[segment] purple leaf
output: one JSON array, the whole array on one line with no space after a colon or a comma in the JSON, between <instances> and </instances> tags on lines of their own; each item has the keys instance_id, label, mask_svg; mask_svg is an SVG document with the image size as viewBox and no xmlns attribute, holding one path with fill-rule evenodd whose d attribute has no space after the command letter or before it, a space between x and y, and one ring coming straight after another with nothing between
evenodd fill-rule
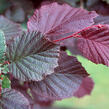
<instances>
[{"instance_id":1,"label":"purple leaf","mask_svg":"<svg viewBox=\"0 0 109 109\"><path fill-rule=\"evenodd\" d=\"M82 82L82 84L81 84L79 89L78 90L75 94L75 96L79 98L85 96L86 95L90 95L92 91L94 86L94 82L93 81L90 77L86 77Z\"/></svg>"},{"instance_id":2,"label":"purple leaf","mask_svg":"<svg viewBox=\"0 0 109 109\"><path fill-rule=\"evenodd\" d=\"M83 30L80 34L81 37L78 40L78 47L82 53L83 55L84 56L93 62L97 64L103 64L109 66L109 26L107 25L101 25L101 27L97 26L94 26L90 28Z\"/></svg>"},{"instance_id":3,"label":"purple leaf","mask_svg":"<svg viewBox=\"0 0 109 109\"><path fill-rule=\"evenodd\" d=\"M12 22L6 18L2 16L0 16L0 31L1 29L4 33L6 38L7 44L8 42L8 41L12 39L21 33L22 30L21 29L20 25L13 22Z\"/></svg>"},{"instance_id":4,"label":"purple leaf","mask_svg":"<svg viewBox=\"0 0 109 109\"><path fill-rule=\"evenodd\" d=\"M42 5L41 8L36 10L33 16L29 19L28 24L28 30L31 31L39 31L44 34L50 37L50 38L54 36L54 37L58 36L58 40L61 36L60 35L71 32L76 32L84 28L93 24L94 23L93 21L93 17L94 19L97 15L94 11L90 12L87 11L83 9L79 8L74 8L66 4L60 5L54 2L55 3L44 5Z\"/></svg>"},{"instance_id":5,"label":"purple leaf","mask_svg":"<svg viewBox=\"0 0 109 109\"><path fill-rule=\"evenodd\" d=\"M76 91L77 91L80 86L81 83L84 78L88 75L85 70L77 60L75 57L71 56L67 56L66 53L62 52L59 60L59 66L55 69L55 73L46 77L45 79L39 82L31 82L30 85L29 84L32 93L40 96L41 97L42 97L48 100L60 100L65 98L72 97Z\"/></svg>"},{"instance_id":6,"label":"purple leaf","mask_svg":"<svg viewBox=\"0 0 109 109\"><path fill-rule=\"evenodd\" d=\"M61 41L61 50L64 46L66 49L62 51L65 51L67 49L68 50L73 54L78 55L82 55L80 51L77 46L77 38L72 37L72 38Z\"/></svg>"},{"instance_id":7,"label":"purple leaf","mask_svg":"<svg viewBox=\"0 0 109 109\"><path fill-rule=\"evenodd\" d=\"M30 105L28 100L23 96L24 95L19 92L15 90L11 89L3 89L2 98L1 96L0 103L0 107L2 107L2 109L30 109Z\"/></svg>"},{"instance_id":8,"label":"purple leaf","mask_svg":"<svg viewBox=\"0 0 109 109\"><path fill-rule=\"evenodd\" d=\"M105 16L109 14L109 5L105 2L104 2L101 0L93 0L96 2L94 3L89 7L88 8L87 6L88 10L93 10L97 12L99 14ZM91 1L92 3L92 0Z\"/></svg>"},{"instance_id":9,"label":"purple leaf","mask_svg":"<svg viewBox=\"0 0 109 109\"><path fill-rule=\"evenodd\" d=\"M10 44L7 48L7 56L11 64L9 66L9 70L13 75L16 78L22 81L28 81L32 80L35 81L39 81L41 80L48 75L52 74L54 72L54 68L58 66L59 48L59 46L55 44L44 38L45 37L38 32L28 32L26 33L22 33L22 35L14 39L13 43Z\"/></svg>"},{"instance_id":10,"label":"purple leaf","mask_svg":"<svg viewBox=\"0 0 109 109\"><path fill-rule=\"evenodd\" d=\"M101 16L101 15L97 17L96 16L95 20L94 20L96 25L99 24L109 24L109 16Z\"/></svg>"}]
</instances>

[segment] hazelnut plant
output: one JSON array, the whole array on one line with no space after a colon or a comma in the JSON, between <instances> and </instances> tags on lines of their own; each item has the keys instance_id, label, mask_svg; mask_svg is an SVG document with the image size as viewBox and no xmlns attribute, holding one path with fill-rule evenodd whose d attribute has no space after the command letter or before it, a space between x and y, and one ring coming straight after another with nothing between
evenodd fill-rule
<instances>
[{"instance_id":1,"label":"hazelnut plant","mask_svg":"<svg viewBox=\"0 0 109 109\"><path fill-rule=\"evenodd\" d=\"M44 109L49 108L51 109L51 105L57 100L61 100L67 98L75 96L76 97L81 97L91 93L94 84L92 79L90 78L88 73L78 60L77 61L76 55L81 55L93 62L97 64L103 64L109 67L109 25L104 21L104 17L99 16L96 12L92 11L88 11L84 9L80 8L75 8L65 3L60 5L56 2L49 3L47 2L42 4L40 8L36 9L33 15L29 19L27 23L27 30L23 29L20 24L14 22L8 19L2 15L0 15L0 76L0 109ZM72 54L70 57L65 50L69 50ZM20 15L16 17L21 17Z\"/></svg>"}]
</instances>

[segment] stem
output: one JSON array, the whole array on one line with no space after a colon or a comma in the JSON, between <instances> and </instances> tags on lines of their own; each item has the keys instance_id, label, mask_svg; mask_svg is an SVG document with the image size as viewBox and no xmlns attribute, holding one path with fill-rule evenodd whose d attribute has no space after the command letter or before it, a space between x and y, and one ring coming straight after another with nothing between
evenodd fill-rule
<instances>
[{"instance_id":1,"label":"stem","mask_svg":"<svg viewBox=\"0 0 109 109\"><path fill-rule=\"evenodd\" d=\"M57 42L61 41L74 37L81 37L80 33L83 31L84 31L93 27L101 28L105 26L103 25L99 24L97 25L93 25L85 28L80 31L73 34L69 36L59 39L53 41L53 42Z\"/></svg>"}]
</instances>

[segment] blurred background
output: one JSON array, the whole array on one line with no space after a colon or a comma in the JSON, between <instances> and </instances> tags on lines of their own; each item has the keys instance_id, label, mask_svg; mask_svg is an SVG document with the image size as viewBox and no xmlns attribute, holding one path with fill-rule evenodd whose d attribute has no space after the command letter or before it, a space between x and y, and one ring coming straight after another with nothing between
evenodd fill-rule
<instances>
[{"instance_id":1,"label":"blurred background","mask_svg":"<svg viewBox=\"0 0 109 109\"><path fill-rule=\"evenodd\" d=\"M72 98L60 101L57 101L55 104L54 102L54 106L59 107L66 107L66 109L70 108L73 109L109 109L109 68L103 65L97 65L84 58L80 56L77 56L79 61L80 61L87 71L90 74L93 79L95 83L94 89L93 90L90 96L86 96L79 99L80 98ZM34 9L38 8L42 2L43 1L49 1L47 0L0 0L0 14L1 14L14 21L18 23L21 23L24 28L26 28L26 24L27 20L33 13ZM100 14L100 15L105 16L109 16L109 0L55 0L59 2L59 3L63 3L65 2L69 4L74 7L79 7L84 8L88 10L93 10ZM53 0L48 0L51 1L55 1ZM19 16L21 17L18 17Z\"/></svg>"},{"instance_id":2,"label":"blurred background","mask_svg":"<svg viewBox=\"0 0 109 109\"><path fill-rule=\"evenodd\" d=\"M53 105L60 107L66 107L66 109L67 109L67 107L71 108L72 109L109 109L109 68L103 65L97 65L88 60L83 58L83 57L78 56L78 58L79 60L86 69L89 74L91 74L91 76L93 79L95 83L94 89L93 90L91 94L92 95L81 97L83 98L73 98L60 101L58 101Z\"/></svg>"}]
</instances>

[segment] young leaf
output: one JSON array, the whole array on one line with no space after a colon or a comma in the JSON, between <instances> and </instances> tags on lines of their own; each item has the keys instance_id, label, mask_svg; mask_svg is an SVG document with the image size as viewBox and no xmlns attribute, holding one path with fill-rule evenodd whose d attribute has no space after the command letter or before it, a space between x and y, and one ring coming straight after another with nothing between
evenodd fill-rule
<instances>
[{"instance_id":1,"label":"young leaf","mask_svg":"<svg viewBox=\"0 0 109 109\"><path fill-rule=\"evenodd\" d=\"M79 98L85 96L86 95L90 95L92 91L94 86L94 82L93 81L90 77L86 77L82 82L82 83L79 88L78 90L74 95Z\"/></svg>"},{"instance_id":2,"label":"young leaf","mask_svg":"<svg viewBox=\"0 0 109 109\"><path fill-rule=\"evenodd\" d=\"M78 89L83 79L88 75L85 70L77 60L75 57L71 56L67 56L67 54L63 52L62 53L59 60L59 66L55 69L55 73L46 77L45 79L39 82L31 82L29 85L32 93L40 96L47 99L48 100L58 100L70 97L72 97L74 94Z\"/></svg>"},{"instance_id":3,"label":"young leaf","mask_svg":"<svg viewBox=\"0 0 109 109\"><path fill-rule=\"evenodd\" d=\"M28 100L26 99L28 98L26 98L19 92L15 90L11 89L3 89L2 95L0 101L0 107L3 109L30 109L30 105Z\"/></svg>"},{"instance_id":4,"label":"young leaf","mask_svg":"<svg viewBox=\"0 0 109 109\"><path fill-rule=\"evenodd\" d=\"M20 36L15 38L13 43L10 44L7 48L7 56L11 64L9 66L9 70L13 75L16 78L22 81L28 81L32 80L35 81L39 81L41 80L48 75L52 74L54 72L54 68L58 66L59 47L55 44L44 38L44 37L41 33L37 32L26 32L28 33L24 33Z\"/></svg>"},{"instance_id":5,"label":"young leaf","mask_svg":"<svg viewBox=\"0 0 109 109\"><path fill-rule=\"evenodd\" d=\"M93 62L97 64L103 64L109 66L109 25L101 25L103 26L98 27L100 26L94 26L90 28L84 30L80 33L81 37L78 40L78 47L84 56Z\"/></svg>"},{"instance_id":6,"label":"young leaf","mask_svg":"<svg viewBox=\"0 0 109 109\"><path fill-rule=\"evenodd\" d=\"M6 50L5 37L3 31L0 30L0 61L2 59L4 54Z\"/></svg>"},{"instance_id":7,"label":"young leaf","mask_svg":"<svg viewBox=\"0 0 109 109\"><path fill-rule=\"evenodd\" d=\"M83 9L78 8L74 8L66 4L60 5L54 2L55 3L43 5L42 4L41 8L37 9L34 14L29 20L28 25L28 29L29 31L33 31L34 30L39 31L44 34L50 37L51 39L54 35L54 37L59 36L58 39L60 38L60 35L71 32L76 32L84 28L93 24L94 23L93 21L93 17L94 19L97 15L94 11L90 12L87 11Z\"/></svg>"},{"instance_id":8,"label":"young leaf","mask_svg":"<svg viewBox=\"0 0 109 109\"><path fill-rule=\"evenodd\" d=\"M20 25L17 24L12 22L6 18L2 16L0 16L0 30L2 30L3 31L6 38L7 44L9 40L18 35L22 32L21 31Z\"/></svg>"}]
</instances>

